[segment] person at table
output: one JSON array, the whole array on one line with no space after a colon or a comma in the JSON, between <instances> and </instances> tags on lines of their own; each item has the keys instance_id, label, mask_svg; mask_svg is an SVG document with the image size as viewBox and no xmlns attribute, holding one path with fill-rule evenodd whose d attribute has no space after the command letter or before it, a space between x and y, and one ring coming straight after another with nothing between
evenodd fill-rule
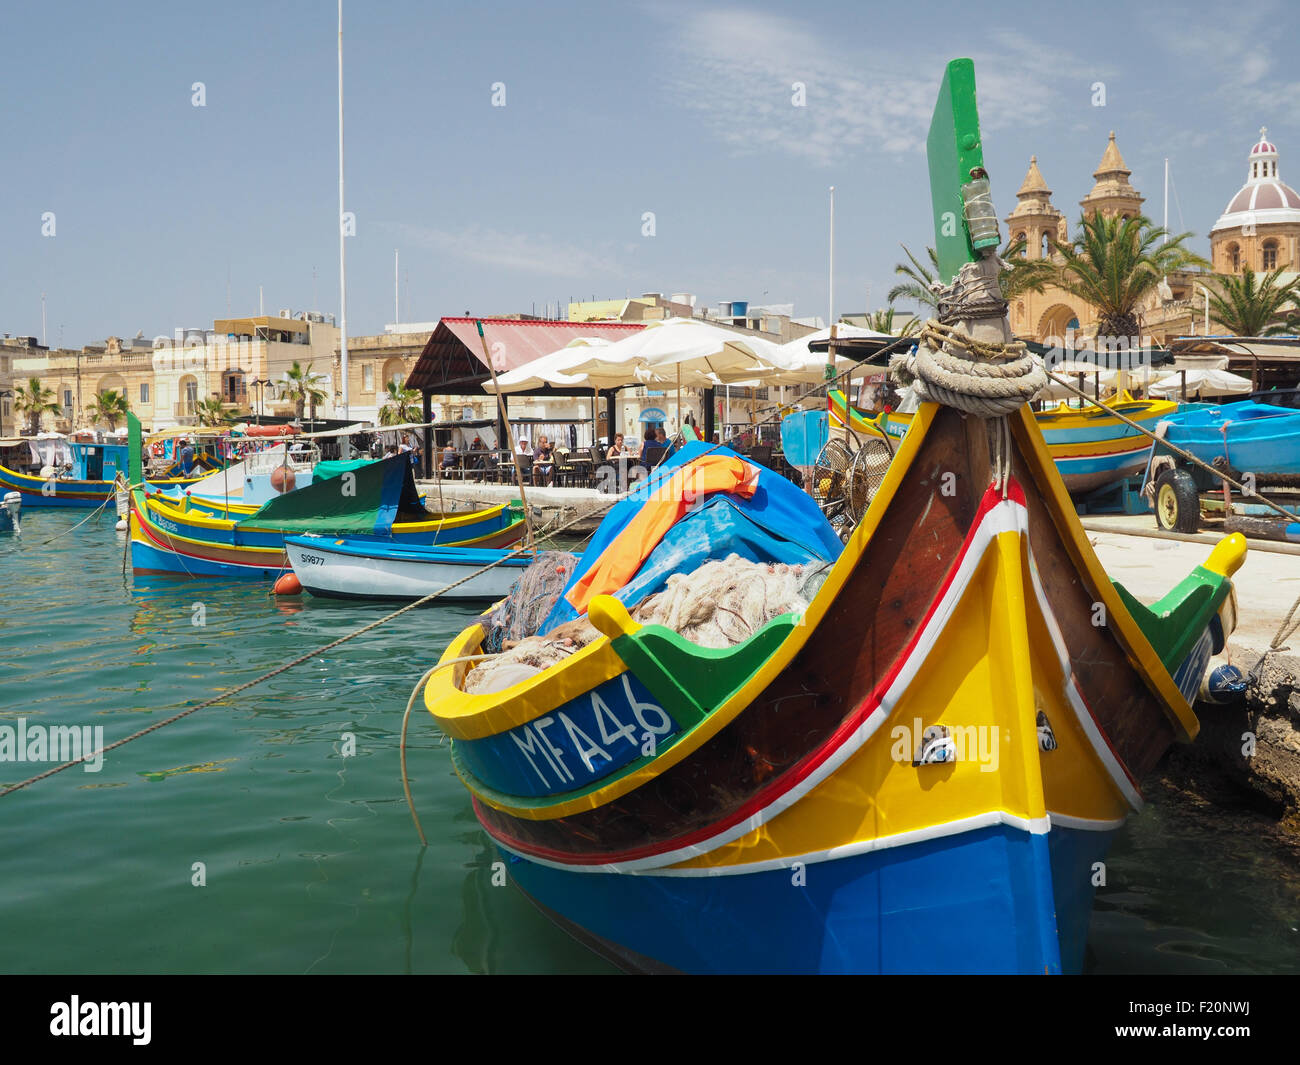
<instances>
[{"instance_id":1,"label":"person at table","mask_svg":"<svg viewBox=\"0 0 1300 1065\"><path fill-rule=\"evenodd\" d=\"M644 440L638 457L642 463L648 465L653 465L658 455L660 447L655 430L648 427L645 431Z\"/></svg>"},{"instance_id":2,"label":"person at table","mask_svg":"<svg viewBox=\"0 0 1300 1065\"><path fill-rule=\"evenodd\" d=\"M629 456L629 449L625 446L623 433L617 433L612 444L608 448L606 457L608 461L612 461Z\"/></svg>"},{"instance_id":3,"label":"person at table","mask_svg":"<svg viewBox=\"0 0 1300 1065\"><path fill-rule=\"evenodd\" d=\"M441 466L443 473L456 468L457 462L457 453L453 444L449 442L443 449Z\"/></svg>"},{"instance_id":4,"label":"person at table","mask_svg":"<svg viewBox=\"0 0 1300 1065\"><path fill-rule=\"evenodd\" d=\"M531 458L533 455L533 451L527 438L521 438L516 442L515 453L521 457L527 457Z\"/></svg>"},{"instance_id":5,"label":"person at table","mask_svg":"<svg viewBox=\"0 0 1300 1065\"><path fill-rule=\"evenodd\" d=\"M472 468L476 470L483 470L485 467L486 451L486 447L481 437L476 435L471 444L470 451L472 458Z\"/></svg>"},{"instance_id":6,"label":"person at table","mask_svg":"<svg viewBox=\"0 0 1300 1065\"><path fill-rule=\"evenodd\" d=\"M539 483L549 486L553 478L554 465L553 452L553 447L548 441L547 437L543 434L539 439L536 451L534 455L533 480L535 485Z\"/></svg>"}]
</instances>

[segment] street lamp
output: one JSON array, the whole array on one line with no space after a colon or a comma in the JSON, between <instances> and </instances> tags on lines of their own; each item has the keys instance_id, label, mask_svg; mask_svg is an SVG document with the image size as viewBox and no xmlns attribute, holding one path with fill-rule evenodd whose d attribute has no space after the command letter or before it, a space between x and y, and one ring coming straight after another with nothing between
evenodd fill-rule
<instances>
[{"instance_id":1,"label":"street lamp","mask_svg":"<svg viewBox=\"0 0 1300 1065\"><path fill-rule=\"evenodd\" d=\"M273 383L271 379L255 379L252 383L258 390L258 401L257 424L260 425L264 407L264 400L265 388Z\"/></svg>"}]
</instances>

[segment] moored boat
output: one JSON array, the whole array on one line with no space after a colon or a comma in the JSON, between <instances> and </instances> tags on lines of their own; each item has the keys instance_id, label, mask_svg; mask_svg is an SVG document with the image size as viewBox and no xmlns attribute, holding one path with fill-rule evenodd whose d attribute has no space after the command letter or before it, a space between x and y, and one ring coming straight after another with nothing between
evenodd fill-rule
<instances>
[{"instance_id":1,"label":"moored boat","mask_svg":"<svg viewBox=\"0 0 1300 1065\"><path fill-rule=\"evenodd\" d=\"M379 543L311 535L286 537L286 549L290 565L305 591L321 597L396 600L418 599L436 592L445 592L444 598L494 600L504 597L532 559L516 551Z\"/></svg>"},{"instance_id":2,"label":"moored boat","mask_svg":"<svg viewBox=\"0 0 1300 1065\"><path fill-rule=\"evenodd\" d=\"M616 563L622 549L643 550L652 521L627 520L573 576L524 661L515 649L486 657L487 616L452 640L425 690L426 707L452 743L451 759L512 879L539 906L582 940L628 967L699 972L1072 972L1081 969L1096 869L1126 815L1142 806L1139 782L1172 742L1193 738L1199 726L1188 702L1236 619L1231 575L1244 560L1245 540L1231 536L1164 599L1148 609L1105 576L1082 529L1035 418L1018 398L989 413L974 384L965 409L923 402L865 515L804 608L781 613L727 646L700 646L666 624L642 622L640 569ZM954 259L944 219L984 175L969 60L950 63L928 143L940 263ZM993 349L986 322L997 321L1008 365L1020 361L996 297L995 231L978 244L968 216L947 299L971 310L950 319ZM692 558L670 579L689 587L701 573ZM552 664L536 667L548 639L559 645ZM583 613L595 634L575 646ZM1031 359L1024 394L1036 391Z\"/></svg>"},{"instance_id":3,"label":"moored boat","mask_svg":"<svg viewBox=\"0 0 1300 1065\"><path fill-rule=\"evenodd\" d=\"M1221 405L1194 404L1161 420L1164 425L1163 438L1189 452L1206 463L1226 462L1228 468L1258 476L1300 475L1300 411L1251 401L1243 401Z\"/></svg>"},{"instance_id":4,"label":"moored boat","mask_svg":"<svg viewBox=\"0 0 1300 1065\"><path fill-rule=\"evenodd\" d=\"M15 491L6 491L0 499L0 532L9 531L17 533L21 531L21 520L22 498L21 494Z\"/></svg>"},{"instance_id":5,"label":"moored boat","mask_svg":"<svg viewBox=\"0 0 1300 1065\"><path fill-rule=\"evenodd\" d=\"M1152 451L1150 439L1109 412L1094 407L1080 410L1062 404L1034 414L1068 492L1080 495L1142 472ZM855 432L886 433L892 438L901 439L912 422L912 414L891 412L869 415L847 404L843 392L831 391L828 402L832 424L850 426ZM1151 431L1161 421L1177 413L1178 403L1164 400L1140 400L1123 397L1107 405Z\"/></svg>"},{"instance_id":6,"label":"moored boat","mask_svg":"<svg viewBox=\"0 0 1300 1065\"><path fill-rule=\"evenodd\" d=\"M0 492L15 491L20 493L26 506L94 508L104 505L114 497L115 479L118 473L126 474L129 448L125 445L69 441L63 445L67 450L66 462L56 465L48 464L37 474L23 473L0 464ZM200 475L189 477L164 477L151 482L153 487L166 490L182 489L196 482Z\"/></svg>"},{"instance_id":7,"label":"moored boat","mask_svg":"<svg viewBox=\"0 0 1300 1065\"><path fill-rule=\"evenodd\" d=\"M285 547L286 534L321 533L381 543L452 544L475 549L503 548L517 542L524 532L524 521L505 505L456 514L431 513L423 506L406 456L395 456L340 473L337 477L314 480L306 487L278 495L250 513L232 509L230 517L219 516L212 507L182 496L179 501L137 486L129 494L129 530L132 567L135 572L201 576L273 578L290 569ZM137 423L132 422L133 434L138 435Z\"/></svg>"}]
</instances>

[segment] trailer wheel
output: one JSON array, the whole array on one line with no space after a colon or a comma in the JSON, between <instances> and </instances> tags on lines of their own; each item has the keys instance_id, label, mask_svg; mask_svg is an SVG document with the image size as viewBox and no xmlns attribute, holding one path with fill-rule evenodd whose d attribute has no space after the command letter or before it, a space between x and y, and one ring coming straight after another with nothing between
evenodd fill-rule
<instances>
[{"instance_id":1,"label":"trailer wheel","mask_svg":"<svg viewBox=\"0 0 1300 1065\"><path fill-rule=\"evenodd\" d=\"M1195 481L1185 470L1170 469L1161 473L1156 482L1155 512L1158 526L1163 529L1186 533L1194 532L1199 528L1200 500Z\"/></svg>"}]
</instances>

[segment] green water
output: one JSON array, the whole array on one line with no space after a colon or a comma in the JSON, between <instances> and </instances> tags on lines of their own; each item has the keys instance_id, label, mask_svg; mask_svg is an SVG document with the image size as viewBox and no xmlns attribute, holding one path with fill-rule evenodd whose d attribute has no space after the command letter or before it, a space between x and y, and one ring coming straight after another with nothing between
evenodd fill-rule
<instances>
[{"instance_id":1,"label":"green water","mask_svg":"<svg viewBox=\"0 0 1300 1065\"><path fill-rule=\"evenodd\" d=\"M413 791L430 846L421 848L408 814L399 777L398 734L410 687L475 610L450 606L416 611L268 682L107 754L100 773L72 769L0 800L0 972L344 972L609 972L611 968L551 925L512 886L493 887L488 844L424 712L414 713L409 754ZM1 535L0 723L102 725L106 744L262 673L386 613L386 608L315 600L274 600L263 583L134 578L122 574L122 536L107 516L63 537L87 512L27 510L22 539ZM1300 971L1300 884L1294 866L1249 832L1215 833L1154 808L1130 825L1118 841L1093 921L1090 969L1097 972ZM46 767L0 762L0 782L13 784ZM204 862L206 885L193 885L195 862ZM356 756L342 755L348 733L355 737Z\"/></svg>"}]
</instances>

